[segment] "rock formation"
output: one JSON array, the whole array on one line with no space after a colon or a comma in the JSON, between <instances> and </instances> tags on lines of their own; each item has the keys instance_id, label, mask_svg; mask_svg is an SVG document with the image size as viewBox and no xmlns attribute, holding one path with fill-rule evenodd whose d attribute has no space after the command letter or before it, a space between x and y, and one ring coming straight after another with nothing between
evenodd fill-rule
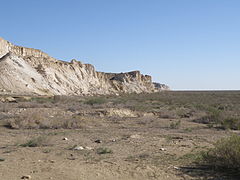
<instances>
[{"instance_id":1,"label":"rock formation","mask_svg":"<svg viewBox=\"0 0 240 180\"><path fill-rule=\"evenodd\" d=\"M89 64L84 64L79 61L75 60L68 62L57 60L42 51L35 49L16 46L5 40L0 37L0 93L26 94L37 95L84 95L107 94L133 93L152 92L156 92L169 89L168 86L152 82L151 76L143 75L138 71L123 73L111 73L97 72L93 66Z\"/></svg>"}]
</instances>

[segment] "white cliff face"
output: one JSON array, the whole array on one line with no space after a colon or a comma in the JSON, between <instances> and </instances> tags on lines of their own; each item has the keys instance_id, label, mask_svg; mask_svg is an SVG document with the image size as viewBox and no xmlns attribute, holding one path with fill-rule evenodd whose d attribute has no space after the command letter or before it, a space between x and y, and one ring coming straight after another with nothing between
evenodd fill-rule
<instances>
[{"instance_id":1,"label":"white cliff face","mask_svg":"<svg viewBox=\"0 0 240 180\"><path fill-rule=\"evenodd\" d=\"M109 73L97 72L93 66L89 64L84 64L78 61L74 60L67 62L57 60L49 56L45 53L39 50L17 46L16 46L1 38L0 39L0 90L20 94L56 95L84 95L107 94L154 92L167 89L163 86L155 86L152 82L151 77L142 75L139 71L135 71L127 73Z\"/></svg>"},{"instance_id":2,"label":"white cliff face","mask_svg":"<svg viewBox=\"0 0 240 180\"><path fill-rule=\"evenodd\" d=\"M8 41L5 40L0 37L0 59L2 57L8 53L11 45Z\"/></svg>"},{"instance_id":3,"label":"white cliff face","mask_svg":"<svg viewBox=\"0 0 240 180\"><path fill-rule=\"evenodd\" d=\"M43 52L37 49L29 48L18 46L16 46L0 37L0 57L1 57L8 52L11 52L22 57L32 56L36 57L45 58L51 58L50 56Z\"/></svg>"}]
</instances>

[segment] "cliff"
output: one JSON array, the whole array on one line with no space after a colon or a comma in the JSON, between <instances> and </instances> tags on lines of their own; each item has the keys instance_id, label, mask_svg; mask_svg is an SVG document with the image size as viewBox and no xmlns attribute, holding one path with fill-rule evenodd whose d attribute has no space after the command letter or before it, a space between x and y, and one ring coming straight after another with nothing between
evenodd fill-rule
<instances>
[{"instance_id":1,"label":"cliff","mask_svg":"<svg viewBox=\"0 0 240 180\"><path fill-rule=\"evenodd\" d=\"M97 72L93 66L89 64L84 64L79 61L75 60L68 62L57 60L40 50L13 45L13 44L1 38L0 39L0 92L8 93L21 94L52 95L84 95L107 94L132 93L138 93L147 92L147 93L160 91L170 89L165 85L154 83L153 84L151 76L143 75L138 71L123 73L111 73Z\"/></svg>"}]
</instances>

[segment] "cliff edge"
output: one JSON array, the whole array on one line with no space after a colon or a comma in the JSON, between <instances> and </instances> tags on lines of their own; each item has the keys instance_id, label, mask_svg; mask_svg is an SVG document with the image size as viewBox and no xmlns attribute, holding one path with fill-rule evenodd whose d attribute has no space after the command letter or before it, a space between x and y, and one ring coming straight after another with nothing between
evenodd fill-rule
<instances>
[{"instance_id":1,"label":"cliff edge","mask_svg":"<svg viewBox=\"0 0 240 180\"><path fill-rule=\"evenodd\" d=\"M164 90L169 90L169 87L163 84L153 83L151 76L143 75L138 71L134 71L125 73L111 73L97 72L93 66L89 64L84 64L80 61L74 60L70 62L60 61L37 49L27 48L14 45L0 37L0 94L4 93L5 94L10 93L14 94L44 95L86 95L109 94L132 93L140 93L144 92L148 93L152 92L156 92Z\"/></svg>"}]
</instances>

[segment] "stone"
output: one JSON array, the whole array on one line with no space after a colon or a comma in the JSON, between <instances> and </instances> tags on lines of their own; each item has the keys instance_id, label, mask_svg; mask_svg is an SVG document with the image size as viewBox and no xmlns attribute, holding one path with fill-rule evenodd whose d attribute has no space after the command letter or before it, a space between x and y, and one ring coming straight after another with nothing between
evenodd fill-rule
<instances>
[{"instance_id":1,"label":"stone","mask_svg":"<svg viewBox=\"0 0 240 180\"><path fill-rule=\"evenodd\" d=\"M88 150L93 150L93 148L91 147L86 146L85 149Z\"/></svg>"},{"instance_id":2,"label":"stone","mask_svg":"<svg viewBox=\"0 0 240 180\"><path fill-rule=\"evenodd\" d=\"M156 91L161 90L170 90L170 87L164 84L153 82L153 84L156 89Z\"/></svg>"},{"instance_id":3,"label":"stone","mask_svg":"<svg viewBox=\"0 0 240 180\"><path fill-rule=\"evenodd\" d=\"M102 143L102 140L98 139L93 142L97 143Z\"/></svg>"},{"instance_id":4,"label":"stone","mask_svg":"<svg viewBox=\"0 0 240 180\"><path fill-rule=\"evenodd\" d=\"M25 175L20 178L22 179L31 179L31 176L29 175Z\"/></svg>"},{"instance_id":5,"label":"stone","mask_svg":"<svg viewBox=\"0 0 240 180\"><path fill-rule=\"evenodd\" d=\"M136 134L132 135L131 134L130 138L135 139L140 139L142 137L140 135Z\"/></svg>"},{"instance_id":6,"label":"stone","mask_svg":"<svg viewBox=\"0 0 240 180\"><path fill-rule=\"evenodd\" d=\"M2 97L0 97L0 102L5 102L5 99Z\"/></svg>"},{"instance_id":7,"label":"stone","mask_svg":"<svg viewBox=\"0 0 240 180\"><path fill-rule=\"evenodd\" d=\"M84 147L82 146L77 146L72 150L84 150Z\"/></svg>"},{"instance_id":8,"label":"stone","mask_svg":"<svg viewBox=\"0 0 240 180\"><path fill-rule=\"evenodd\" d=\"M7 102L11 103L15 103L18 101L14 98L9 96L10 97L0 97L0 102Z\"/></svg>"},{"instance_id":9,"label":"stone","mask_svg":"<svg viewBox=\"0 0 240 180\"><path fill-rule=\"evenodd\" d=\"M5 100L7 102L14 103L12 102L16 103L17 102L15 98L11 97L6 97Z\"/></svg>"},{"instance_id":10,"label":"stone","mask_svg":"<svg viewBox=\"0 0 240 180\"><path fill-rule=\"evenodd\" d=\"M174 169L179 170L180 170L180 168L176 166L173 166Z\"/></svg>"},{"instance_id":11,"label":"stone","mask_svg":"<svg viewBox=\"0 0 240 180\"><path fill-rule=\"evenodd\" d=\"M161 151L166 151L166 149L164 148L160 148Z\"/></svg>"},{"instance_id":12,"label":"stone","mask_svg":"<svg viewBox=\"0 0 240 180\"><path fill-rule=\"evenodd\" d=\"M26 96L22 96L18 98L22 101L29 101L33 98L32 97Z\"/></svg>"}]
</instances>

